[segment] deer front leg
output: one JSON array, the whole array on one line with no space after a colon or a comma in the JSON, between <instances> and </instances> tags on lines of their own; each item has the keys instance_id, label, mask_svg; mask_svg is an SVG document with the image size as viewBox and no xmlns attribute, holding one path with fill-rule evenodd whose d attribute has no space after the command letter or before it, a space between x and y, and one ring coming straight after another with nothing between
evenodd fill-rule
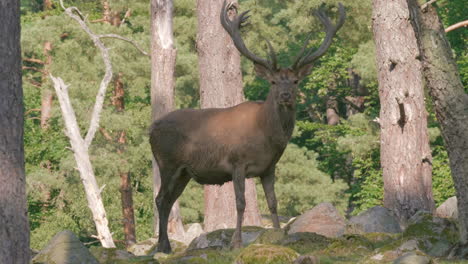
<instances>
[{"instance_id":1,"label":"deer front leg","mask_svg":"<svg viewBox=\"0 0 468 264\"><path fill-rule=\"evenodd\" d=\"M233 182L236 200L237 218L236 229L233 235L231 242L231 248L240 248L242 245L241 230L242 224L245 208L245 172L243 168L237 168L233 174Z\"/></svg>"},{"instance_id":2,"label":"deer front leg","mask_svg":"<svg viewBox=\"0 0 468 264\"><path fill-rule=\"evenodd\" d=\"M273 166L273 168L269 170L269 172L261 177L261 181L265 194L268 206L271 214L274 229L275 228L280 228L279 219L278 220L277 209L277 201L274 188L275 178L275 169Z\"/></svg>"}]
</instances>

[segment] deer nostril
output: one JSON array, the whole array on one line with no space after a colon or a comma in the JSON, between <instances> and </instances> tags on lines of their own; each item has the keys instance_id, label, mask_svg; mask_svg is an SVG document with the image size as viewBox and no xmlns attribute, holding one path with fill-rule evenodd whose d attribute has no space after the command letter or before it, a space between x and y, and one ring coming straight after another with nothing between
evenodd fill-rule
<instances>
[{"instance_id":1,"label":"deer nostril","mask_svg":"<svg viewBox=\"0 0 468 264\"><path fill-rule=\"evenodd\" d=\"M281 93L280 96L283 100L286 100L291 98L291 94L286 92L287 93Z\"/></svg>"}]
</instances>

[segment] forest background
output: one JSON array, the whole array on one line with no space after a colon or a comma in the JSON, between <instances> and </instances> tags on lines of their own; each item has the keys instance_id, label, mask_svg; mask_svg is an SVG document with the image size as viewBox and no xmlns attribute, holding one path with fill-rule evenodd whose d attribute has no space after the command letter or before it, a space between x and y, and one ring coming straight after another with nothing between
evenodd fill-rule
<instances>
[{"instance_id":1,"label":"forest background","mask_svg":"<svg viewBox=\"0 0 468 264\"><path fill-rule=\"evenodd\" d=\"M383 185L379 155L379 102L374 48L371 26L371 1L342 0L347 10L347 21L327 53L315 65L311 74L300 86L296 130L292 140L277 167L277 193L280 215L293 217L323 201L331 202L345 214L354 215L383 202ZM94 241L95 229L72 153L66 136L58 102L53 98L53 85L47 74L59 75L70 87L69 92L82 131L87 128L99 83L104 73L101 56L91 40L81 28L50 1L26 0L22 2L22 33L23 79L25 107L25 150L29 216L31 229L31 248L40 249L56 233L65 229L73 230L84 241ZM122 214L119 188L121 172L129 172L132 180L137 240L143 240L153 235L153 207L151 153L148 141L148 129L151 118L150 93L150 58L142 54L129 43L114 39L103 39L109 49L115 76L107 93L99 131L90 149L91 160L100 186L105 185L102 195L113 237L117 241L123 241ZM258 54L265 54L266 48L263 39L269 39L278 51L280 64L286 65L299 50L311 29L316 42L311 45L319 45L323 34L319 22L309 14L310 10L321 5L321 1L290 1L240 0L241 10L252 10L251 24L243 34L248 46ZM146 50L150 51L150 24L149 1L103 1L77 0L64 3L79 7L96 33L104 34L115 33L133 40ZM177 51L176 78L176 108L199 107L198 70L196 40L196 2L192 0L179 0L174 2L174 32ZM426 107L429 113L428 123L433 160L433 189L436 206L455 194L446 151L430 100L426 100ZM203 222L203 187L192 181L180 198L181 212L184 223ZM468 83L467 28L462 28L447 34L456 58L465 91ZM244 59L242 65L245 98L249 100L264 100L268 91L268 83L255 77L252 64ZM463 20L463 0L439 0L437 9L446 27ZM114 20L111 24L99 22L105 10L103 2L108 2ZM258 184L258 201L262 214L269 214L261 188ZM46 99L50 104L50 117L45 121L41 109ZM117 109L114 102L123 96L125 108ZM327 5L336 6L338 1L327 1ZM52 8L45 8L47 3L52 3Z\"/></svg>"}]
</instances>

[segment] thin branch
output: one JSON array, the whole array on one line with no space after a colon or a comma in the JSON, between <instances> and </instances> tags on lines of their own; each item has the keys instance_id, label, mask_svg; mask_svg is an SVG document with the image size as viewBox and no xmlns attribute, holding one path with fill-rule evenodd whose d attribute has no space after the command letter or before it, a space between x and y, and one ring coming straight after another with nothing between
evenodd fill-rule
<instances>
[{"instance_id":1,"label":"thin branch","mask_svg":"<svg viewBox=\"0 0 468 264\"><path fill-rule=\"evenodd\" d=\"M71 7L65 8L63 4L63 0L60 0L61 7L65 9L65 13L72 18L77 21L82 28L90 37L93 41L96 47L100 49L102 57L105 67L105 74L100 84L100 85L93 110L89 127L85 139L85 144L88 149L92 141L99 126L100 116L103 106L104 99L106 90L112 78L112 66L110 61L109 52L108 48L101 42L100 37L93 32L87 25L82 17L81 13L77 7ZM78 13L79 15L74 14L74 11Z\"/></svg>"},{"instance_id":2,"label":"thin branch","mask_svg":"<svg viewBox=\"0 0 468 264\"><path fill-rule=\"evenodd\" d=\"M33 58L24 58L21 60L34 63L42 64L45 64L45 62L41 60Z\"/></svg>"},{"instance_id":3,"label":"thin branch","mask_svg":"<svg viewBox=\"0 0 468 264\"><path fill-rule=\"evenodd\" d=\"M137 49L144 55L147 56L151 56L146 52L135 42L134 41L116 34L103 34L101 35L96 35L100 38L114 38L122 40L128 42L134 46Z\"/></svg>"},{"instance_id":4,"label":"thin branch","mask_svg":"<svg viewBox=\"0 0 468 264\"><path fill-rule=\"evenodd\" d=\"M27 79L28 82L33 86L39 89L40 89L43 87L41 86L42 84L31 79Z\"/></svg>"},{"instance_id":5,"label":"thin branch","mask_svg":"<svg viewBox=\"0 0 468 264\"><path fill-rule=\"evenodd\" d=\"M25 70L31 70L43 73L43 74L47 74L46 73L45 71L40 69L36 67L22 66L22 69Z\"/></svg>"},{"instance_id":6,"label":"thin branch","mask_svg":"<svg viewBox=\"0 0 468 264\"><path fill-rule=\"evenodd\" d=\"M429 0L431 1L427 2L421 6L421 10L423 10L423 11L430 5L437 1L438 0Z\"/></svg>"},{"instance_id":7,"label":"thin branch","mask_svg":"<svg viewBox=\"0 0 468 264\"><path fill-rule=\"evenodd\" d=\"M125 14L124 17L121 22L119 26L119 27L123 24L124 24L126 19L129 17L130 17L131 13L131 9L128 9Z\"/></svg>"},{"instance_id":8,"label":"thin branch","mask_svg":"<svg viewBox=\"0 0 468 264\"><path fill-rule=\"evenodd\" d=\"M468 20L464 20L466 21L459 22L446 28L445 31L445 33L449 32L456 29L463 27L467 27L468 25Z\"/></svg>"},{"instance_id":9,"label":"thin branch","mask_svg":"<svg viewBox=\"0 0 468 264\"><path fill-rule=\"evenodd\" d=\"M37 108L36 108L34 109L30 109L24 113L25 116L32 112L38 111L39 112L42 110Z\"/></svg>"},{"instance_id":10,"label":"thin branch","mask_svg":"<svg viewBox=\"0 0 468 264\"><path fill-rule=\"evenodd\" d=\"M60 0L60 4L65 11L67 15L77 21L82 28L90 37L93 41L96 47L100 49L102 56L103 61L105 65L105 74L101 82L96 98L96 102L94 106L88 131L86 135L85 140L86 147L90 148L89 147L92 141L99 126L100 116L103 106L104 99L106 90L112 78L112 67L109 55L109 49L102 43L101 38L107 36L121 39L129 42L133 44L138 48L138 46L130 40L120 36L114 34L102 35L97 35L88 27L82 14L78 8L72 6L72 7L65 8L62 0ZM139 50L145 54L140 48ZM74 14L75 11L78 15Z\"/></svg>"},{"instance_id":11,"label":"thin branch","mask_svg":"<svg viewBox=\"0 0 468 264\"><path fill-rule=\"evenodd\" d=\"M113 140L112 136L103 128L102 127L100 128L99 129L101 133L107 140L112 142Z\"/></svg>"}]
</instances>

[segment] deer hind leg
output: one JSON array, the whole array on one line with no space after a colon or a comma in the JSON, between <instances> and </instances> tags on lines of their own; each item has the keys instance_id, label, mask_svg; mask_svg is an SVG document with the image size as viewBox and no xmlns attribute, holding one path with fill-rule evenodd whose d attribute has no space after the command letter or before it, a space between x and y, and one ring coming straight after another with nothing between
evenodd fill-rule
<instances>
[{"instance_id":1,"label":"deer hind leg","mask_svg":"<svg viewBox=\"0 0 468 264\"><path fill-rule=\"evenodd\" d=\"M262 187L263 187L268 206L271 214L274 229L275 228L280 228L280 226L277 211L277 201L274 188L275 178L275 171L273 167L267 174L262 177L261 178Z\"/></svg>"},{"instance_id":2,"label":"deer hind leg","mask_svg":"<svg viewBox=\"0 0 468 264\"><path fill-rule=\"evenodd\" d=\"M242 246L242 242L241 231L243 218L246 204L245 201L245 172L244 168L237 168L233 174L233 182L236 200L237 218L236 229L233 235L231 242L231 248L239 248Z\"/></svg>"},{"instance_id":3,"label":"deer hind leg","mask_svg":"<svg viewBox=\"0 0 468 264\"><path fill-rule=\"evenodd\" d=\"M156 204L158 209L159 217L159 227L158 252L171 253L171 247L169 241L167 230L169 214L174 203L183 191L185 188L190 178L185 171L184 167L180 167L176 169L169 169L161 168L161 185L160 189L156 198Z\"/></svg>"}]
</instances>

